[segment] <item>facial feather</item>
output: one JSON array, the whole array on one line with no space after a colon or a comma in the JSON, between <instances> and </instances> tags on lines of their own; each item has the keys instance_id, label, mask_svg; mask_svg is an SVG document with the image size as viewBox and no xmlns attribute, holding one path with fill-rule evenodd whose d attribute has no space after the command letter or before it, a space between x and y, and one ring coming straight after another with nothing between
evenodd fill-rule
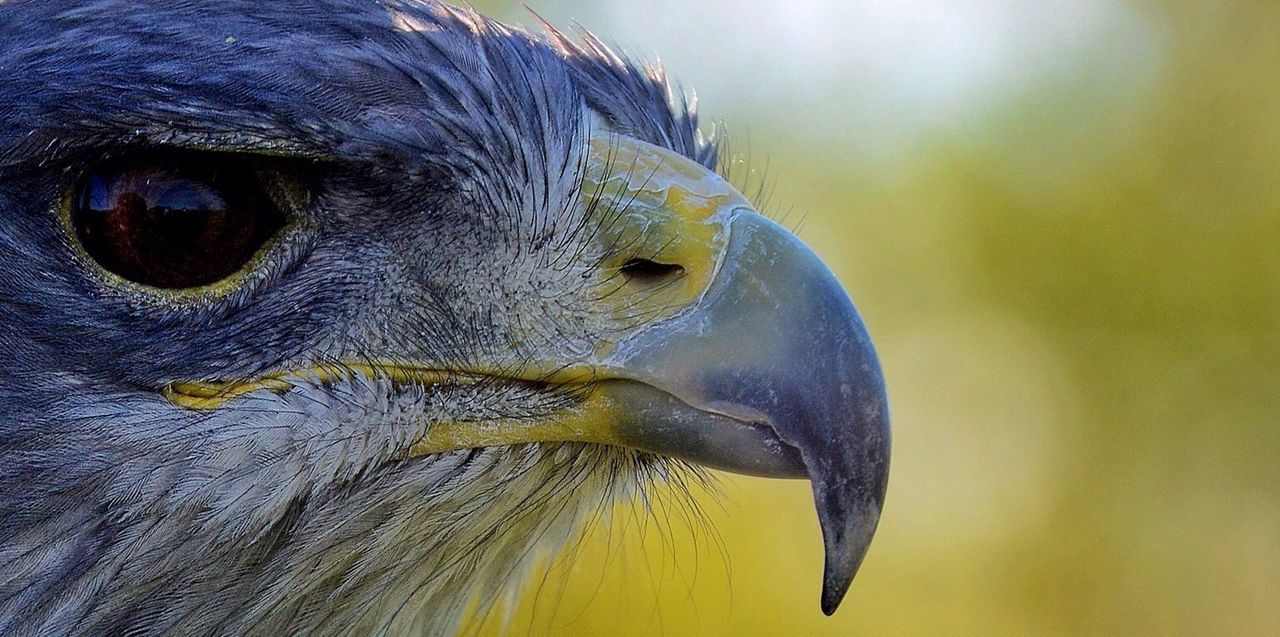
<instances>
[{"instance_id":1,"label":"facial feather","mask_svg":"<svg viewBox=\"0 0 1280 637\"><path fill-rule=\"evenodd\" d=\"M579 197L581 150L592 110L611 127L714 165L714 144L698 133L692 108L670 91L658 70L632 64L590 37L581 46L559 33L536 37L441 4L409 2L74 3L15 0L0 6L0 58L8 78L0 96L0 484L0 631L6 634L386 634L452 631L470 603L489 604L538 556L567 538L583 518L673 475L673 461L614 447L565 443L490 448L409 458L405 452L434 422L533 415L573 396L509 385L425 388L365 376L302 384L290 393L257 392L220 411L192 412L164 402L159 389L174 379L250 376L300 361L376 359L390 351L457 367L479 353L507 352L514 365L527 344L559 339L568 350L600 337L603 326L574 316L581 272L599 259L576 242L594 227ZM182 301L106 287L70 249L56 215L76 174L96 158L159 145L294 157L307 175L295 204L300 226L244 287L223 296ZM529 318L555 312L566 319L553 331Z\"/></svg>"}]
</instances>

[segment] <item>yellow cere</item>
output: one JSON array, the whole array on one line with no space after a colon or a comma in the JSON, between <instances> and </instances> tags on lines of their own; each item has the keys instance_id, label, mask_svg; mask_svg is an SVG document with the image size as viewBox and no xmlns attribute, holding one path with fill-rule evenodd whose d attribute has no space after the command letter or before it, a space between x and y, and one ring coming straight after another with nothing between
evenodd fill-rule
<instances>
[{"instance_id":1,"label":"yellow cere","mask_svg":"<svg viewBox=\"0 0 1280 637\"><path fill-rule=\"evenodd\" d=\"M628 137L604 133L591 138L582 192L587 208L595 212L600 229L592 238L601 254L608 255L598 283L609 294L600 296L611 308L614 318L624 323L638 318L655 319L675 313L697 301L709 285L718 268L728 239L728 225L737 211L753 209L747 199L717 174L678 153ZM619 269L630 259L643 259L683 267L683 274L674 281L653 286L616 276Z\"/></svg>"}]
</instances>

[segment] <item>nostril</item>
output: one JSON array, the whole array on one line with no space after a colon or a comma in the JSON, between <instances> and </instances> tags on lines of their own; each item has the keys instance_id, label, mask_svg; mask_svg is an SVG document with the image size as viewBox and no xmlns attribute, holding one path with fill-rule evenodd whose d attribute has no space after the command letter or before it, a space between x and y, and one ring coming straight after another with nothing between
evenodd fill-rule
<instances>
[{"instance_id":1,"label":"nostril","mask_svg":"<svg viewBox=\"0 0 1280 637\"><path fill-rule=\"evenodd\" d=\"M680 276L684 273L683 265L662 263L647 259L637 258L628 261L620 267L620 271L629 278L642 282L649 283L656 282Z\"/></svg>"}]
</instances>

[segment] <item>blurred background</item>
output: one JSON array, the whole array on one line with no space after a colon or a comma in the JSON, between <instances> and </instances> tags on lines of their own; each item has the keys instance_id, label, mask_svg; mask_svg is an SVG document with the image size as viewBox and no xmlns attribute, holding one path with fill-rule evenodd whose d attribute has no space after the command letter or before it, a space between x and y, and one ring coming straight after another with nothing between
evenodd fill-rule
<instances>
[{"instance_id":1,"label":"blurred background","mask_svg":"<svg viewBox=\"0 0 1280 637\"><path fill-rule=\"evenodd\" d=\"M822 547L807 483L721 476L721 496L701 494L695 514L675 495L658 500L652 517L627 504L609 525L593 528L571 560L562 558L509 608L472 627L477 634L602 635L1280 635L1280 6L1277 2L1121 2L1117 0L649 0L622 2L526 0L534 11L561 27L579 22L637 57L661 60L672 77L697 92L703 116L722 124L730 176L770 214L798 232L832 265L861 309L883 357L894 418L894 453L888 499L876 541L842 608L829 619L818 610ZM534 22L520 2L473 0L476 9L507 22Z\"/></svg>"}]
</instances>

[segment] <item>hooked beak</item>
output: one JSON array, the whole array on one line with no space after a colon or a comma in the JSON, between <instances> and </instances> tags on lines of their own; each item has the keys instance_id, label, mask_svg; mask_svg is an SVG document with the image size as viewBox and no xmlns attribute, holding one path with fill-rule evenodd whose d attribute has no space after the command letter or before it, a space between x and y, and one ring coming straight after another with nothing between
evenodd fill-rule
<instances>
[{"instance_id":1,"label":"hooked beak","mask_svg":"<svg viewBox=\"0 0 1280 637\"><path fill-rule=\"evenodd\" d=\"M593 366L597 373L615 380L597 383L612 408L606 409L610 441L740 473L777 477L807 477L811 482L826 549L821 609L833 614L862 561L880 518L888 476L890 437L888 408L882 373L867 330L848 295L825 264L795 236L754 211L749 203L720 177L680 155L633 139L610 138L607 159L596 162L587 182L617 183L615 196L644 219L675 226L670 244L657 253L661 261L682 264L701 293L675 314L636 330ZM630 177L619 180L614 158L629 163L648 176L637 186Z\"/></svg>"},{"instance_id":2,"label":"hooked beak","mask_svg":"<svg viewBox=\"0 0 1280 637\"><path fill-rule=\"evenodd\" d=\"M890 440L886 396L881 370L867 331L848 296L815 254L791 234L751 210L739 210L728 224L729 240L723 263L701 301L685 313L642 332L620 346L610 362L618 375L640 382L605 388L619 397L618 437L622 443L731 471L773 477L807 477L811 481L826 550L821 606L828 615L835 611L865 555L880 516L887 482Z\"/></svg>"}]
</instances>

